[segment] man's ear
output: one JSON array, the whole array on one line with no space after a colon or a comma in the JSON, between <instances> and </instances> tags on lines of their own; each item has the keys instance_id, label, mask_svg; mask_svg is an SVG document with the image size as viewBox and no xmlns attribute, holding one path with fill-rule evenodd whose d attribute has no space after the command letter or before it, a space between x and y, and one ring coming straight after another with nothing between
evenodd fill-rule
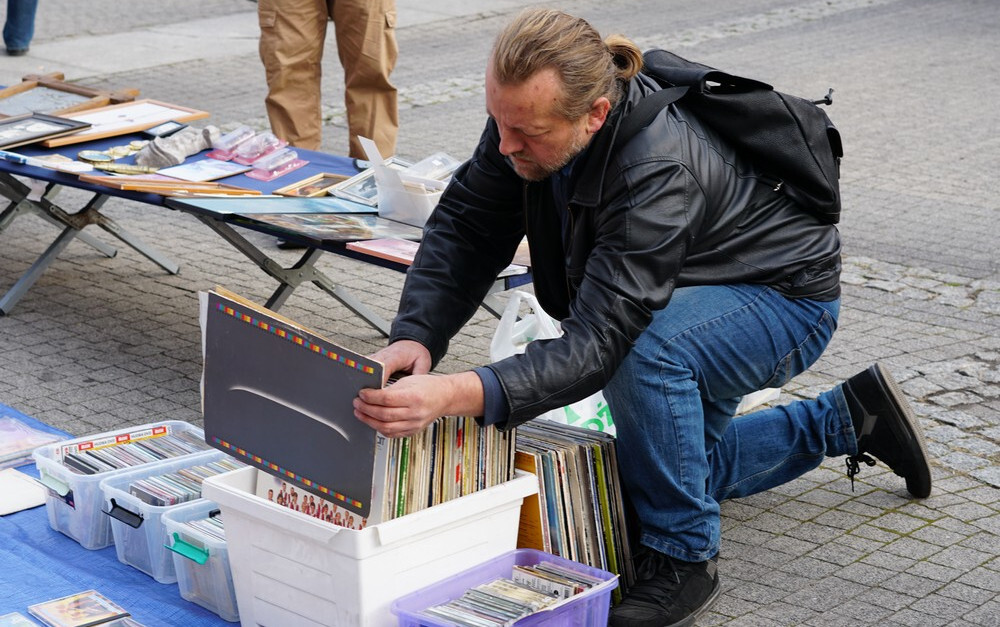
<instances>
[{"instance_id":1,"label":"man's ear","mask_svg":"<svg viewBox=\"0 0 1000 627\"><path fill-rule=\"evenodd\" d=\"M607 98L602 96L594 101L587 115L587 129L590 134L594 134L600 130L605 122L611 107L610 102Z\"/></svg>"}]
</instances>

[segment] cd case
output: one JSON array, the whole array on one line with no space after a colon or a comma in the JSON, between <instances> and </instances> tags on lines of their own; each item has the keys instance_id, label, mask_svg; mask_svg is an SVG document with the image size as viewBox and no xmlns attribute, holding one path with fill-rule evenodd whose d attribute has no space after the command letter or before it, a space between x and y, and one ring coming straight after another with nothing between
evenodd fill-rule
<instances>
[{"instance_id":1,"label":"cd case","mask_svg":"<svg viewBox=\"0 0 1000 627\"><path fill-rule=\"evenodd\" d=\"M64 597L43 602L28 607L29 613L44 624L53 627L88 627L105 624L130 616L126 610L95 590L89 590Z\"/></svg>"}]
</instances>

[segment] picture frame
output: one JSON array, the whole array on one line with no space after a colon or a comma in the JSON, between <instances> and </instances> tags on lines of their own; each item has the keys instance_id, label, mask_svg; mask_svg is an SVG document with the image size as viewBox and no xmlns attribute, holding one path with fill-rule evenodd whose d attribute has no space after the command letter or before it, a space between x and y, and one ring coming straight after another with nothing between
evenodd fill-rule
<instances>
[{"instance_id":1,"label":"picture frame","mask_svg":"<svg viewBox=\"0 0 1000 627\"><path fill-rule=\"evenodd\" d=\"M348 180L351 176L341 174L327 173L320 173L273 191L273 193L277 195L297 197L314 197L327 195L331 188L338 184Z\"/></svg>"},{"instance_id":2,"label":"picture frame","mask_svg":"<svg viewBox=\"0 0 1000 627\"><path fill-rule=\"evenodd\" d=\"M373 207L378 204L378 196L375 178L375 168L370 167L358 174L332 187L328 192L333 195ZM384 161L387 166L394 169L401 170L410 167L410 163L393 156Z\"/></svg>"},{"instance_id":3,"label":"picture frame","mask_svg":"<svg viewBox=\"0 0 1000 627\"><path fill-rule=\"evenodd\" d=\"M129 102L92 109L67 116L68 118L89 123L90 128L85 131L44 141L42 145L49 148L132 133L136 133L169 121L188 122L209 117L209 112L149 99L142 99Z\"/></svg>"},{"instance_id":4,"label":"picture frame","mask_svg":"<svg viewBox=\"0 0 1000 627\"><path fill-rule=\"evenodd\" d=\"M0 119L35 112L59 116L64 116L71 113L134 100L139 94L139 90L134 88L124 88L112 91L83 86L63 81L65 77L61 72L53 72L45 75L31 74L23 76L21 83L10 85L0 90Z\"/></svg>"},{"instance_id":5,"label":"picture frame","mask_svg":"<svg viewBox=\"0 0 1000 627\"><path fill-rule=\"evenodd\" d=\"M78 132L89 128L91 124L71 119L39 113L29 113L0 119L0 149L4 150L38 142L50 138L56 138Z\"/></svg>"}]
</instances>

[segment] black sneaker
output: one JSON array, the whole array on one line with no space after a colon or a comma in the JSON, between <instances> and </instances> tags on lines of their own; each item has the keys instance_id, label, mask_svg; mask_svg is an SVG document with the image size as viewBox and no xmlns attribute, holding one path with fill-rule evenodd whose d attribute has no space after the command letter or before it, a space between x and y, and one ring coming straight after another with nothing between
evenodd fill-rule
<instances>
[{"instance_id":1,"label":"black sneaker","mask_svg":"<svg viewBox=\"0 0 1000 627\"><path fill-rule=\"evenodd\" d=\"M683 627L693 625L696 619L707 611L719 596L721 589L716 558L704 562L694 563L677 560L643 545L636 556L636 582L629 590L621 603L610 609L608 627Z\"/></svg>"},{"instance_id":2,"label":"black sneaker","mask_svg":"<svg viewBox=\"0 0 1000 627\"><path fill-rule=\"evenodd\" d=\"M858 454L847 457L847 472L852 481L859 471L861 462L872 467L877 459L888 465L893 472L905 479L907 489L915 498L924 498L930 495L932 483L929 459L922 430L902 392L889 372L878 363L846 381L842 385L847 401L858 442Z\"/></svg>"}]
</instances>

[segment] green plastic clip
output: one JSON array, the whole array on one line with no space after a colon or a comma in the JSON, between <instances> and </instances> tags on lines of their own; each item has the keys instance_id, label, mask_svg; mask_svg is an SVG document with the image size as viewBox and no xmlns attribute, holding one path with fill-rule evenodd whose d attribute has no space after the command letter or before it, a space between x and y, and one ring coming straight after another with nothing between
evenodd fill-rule
<instances>
[{"instance_id":1,"label":"green plastic clip","mask_svg":"<svg viewBox=\"0 0 1000 627\"><path fill-rule=\"evenodd\" d=\"M172 532L173 541L173 545L163 545L167 548L195 562L200 565L204 565L210 557L208 550L197 547L186 542L180 538L177 532Z\"/></svg>"}]
</instances>

